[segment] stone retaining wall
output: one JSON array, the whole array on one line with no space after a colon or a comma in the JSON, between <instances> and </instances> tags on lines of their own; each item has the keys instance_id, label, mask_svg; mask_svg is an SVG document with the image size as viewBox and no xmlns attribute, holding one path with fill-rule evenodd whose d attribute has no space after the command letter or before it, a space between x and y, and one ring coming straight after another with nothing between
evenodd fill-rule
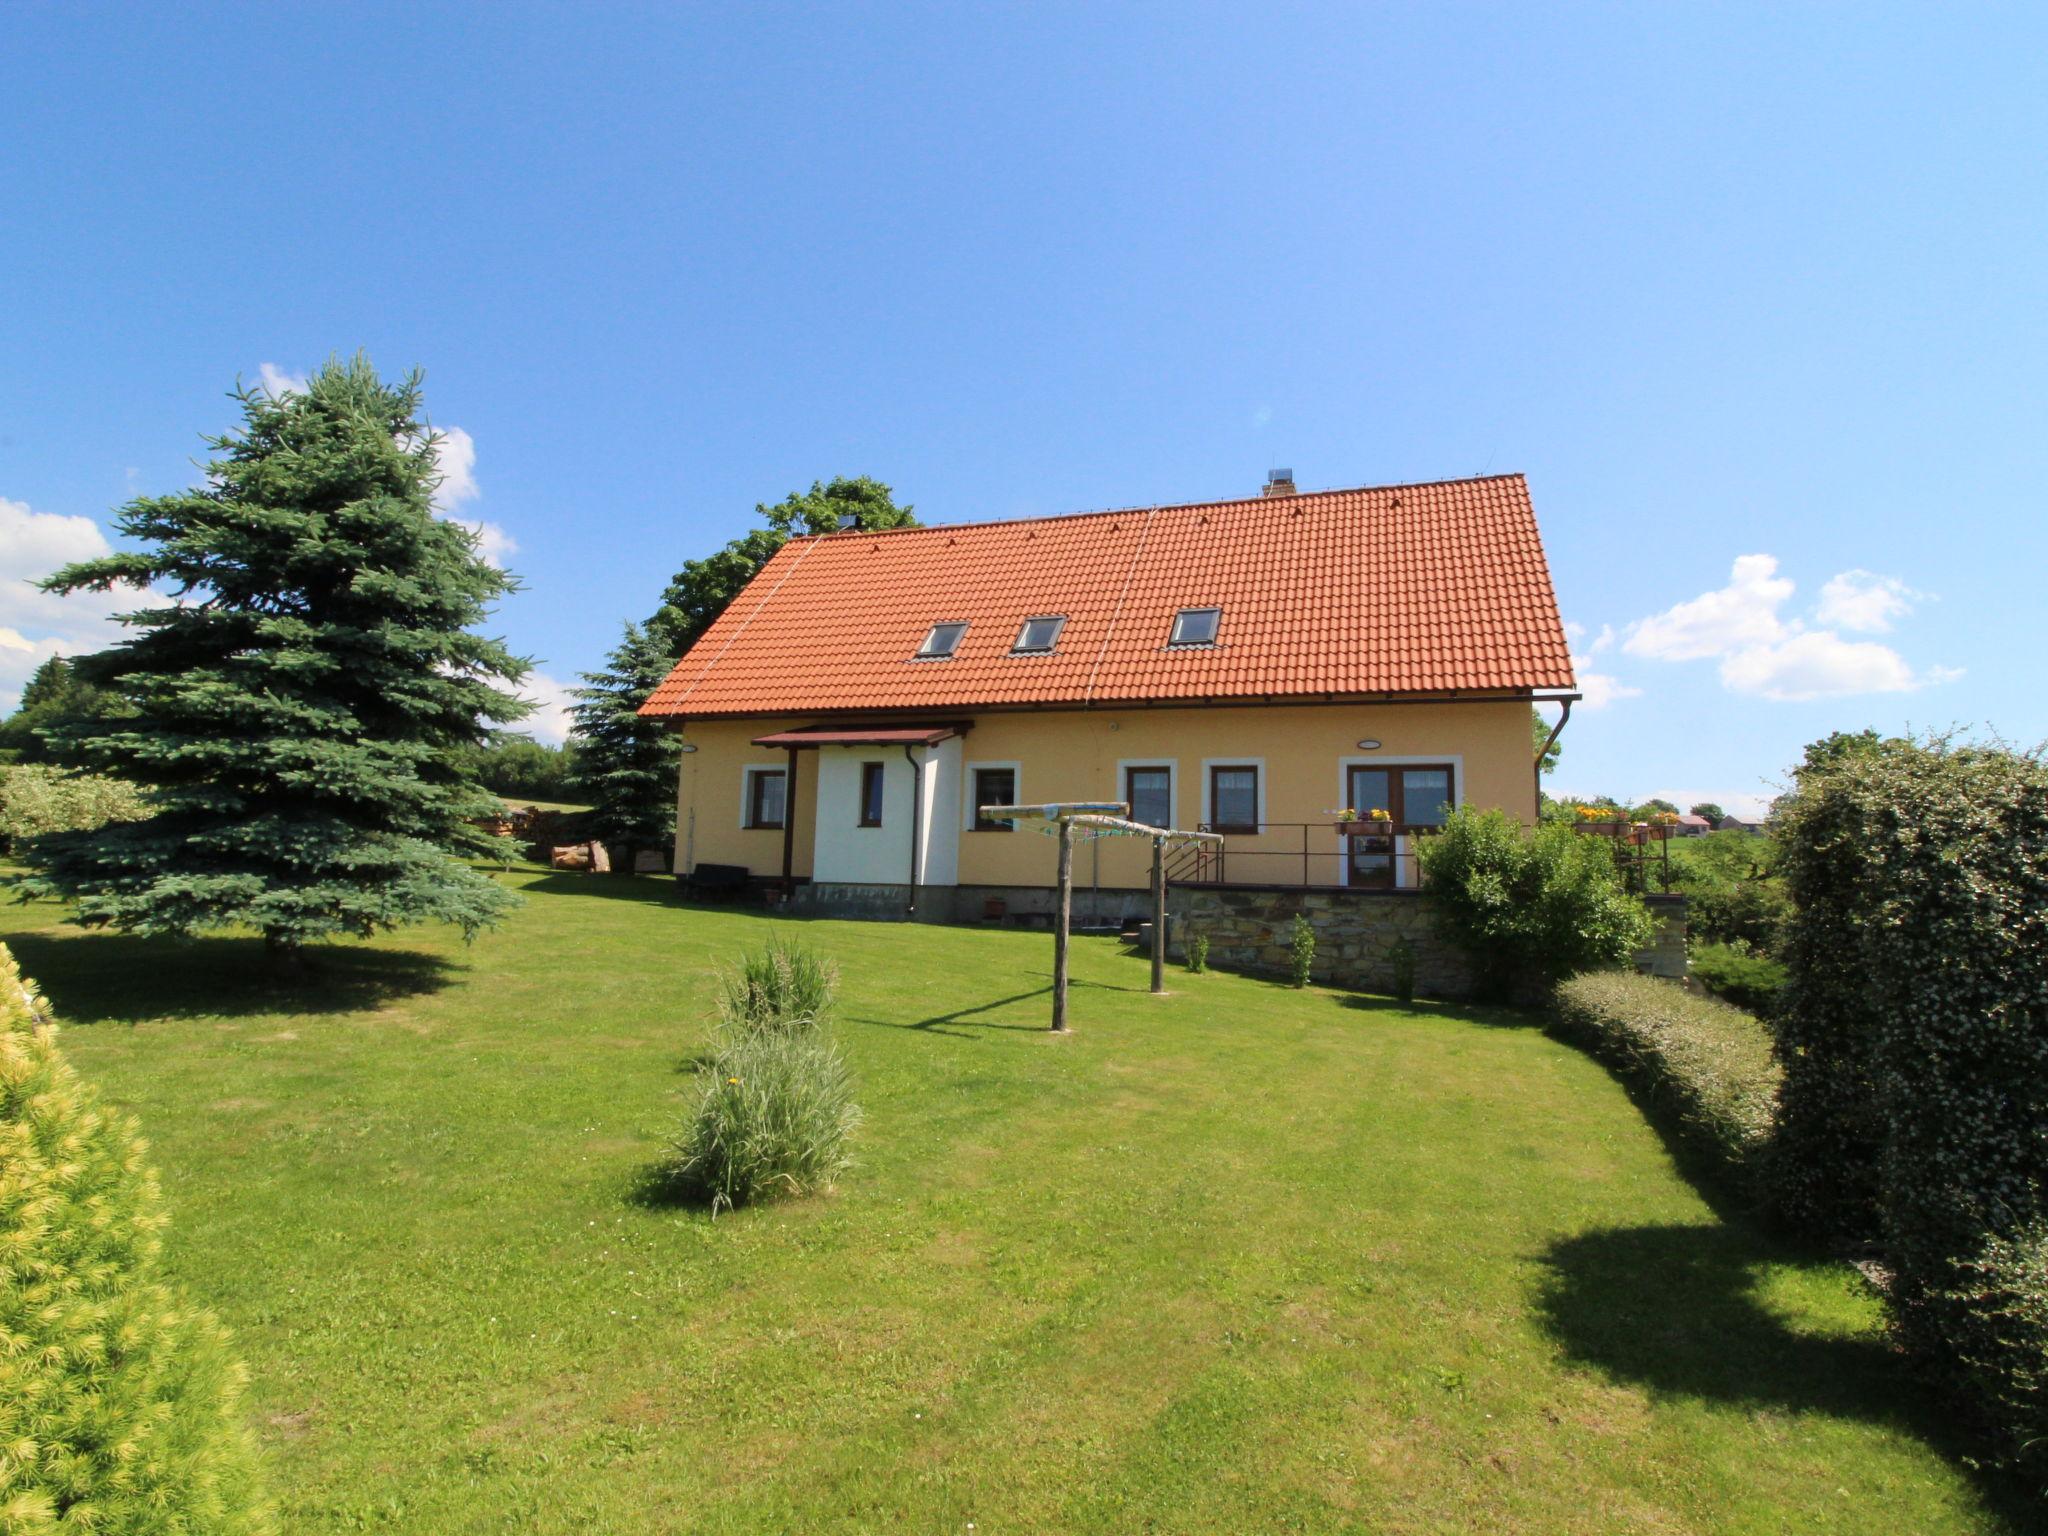
<instances>
[{"instance_id":1,"label":"stone retaining wall","mask_svg":"<svg viewBox=\"0 0 2048 1536\"><path fill-rule=\"evenodd\" d=\"M1473 995L1474 975L1465 954L1442 935L1438 912L1421 893L1377 890L1313 890L1211 885L1175 885L1168 890L1170 956L1184 960L1186 935L1193 930L1209 937L1209 964L1226 969L1286 975L1289 968L1289 940L1294 916L1304 915L1316 932L1317 945L1312 974L1316 981L1381 993L1395 990L1395 952L1405 944L1413 958L1415 992L1421 996L1460 999ZM1637 956L1638 969L1681 978L1685 973L1683 897L1651 897L1649 904L1660 920L1658 938Z\"/></svg>"}]
</instances>

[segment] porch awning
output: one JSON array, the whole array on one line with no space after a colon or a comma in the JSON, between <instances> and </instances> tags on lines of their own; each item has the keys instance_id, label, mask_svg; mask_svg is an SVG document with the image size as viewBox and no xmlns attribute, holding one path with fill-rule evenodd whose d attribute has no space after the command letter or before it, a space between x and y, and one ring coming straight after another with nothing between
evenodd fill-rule
<instances>
[{"instance_id":1,"label":"porch awning","mask_svg":"<svg viewBox=\"0 0 2048 1536\"><path fill-rule=\"evenodd\" d=\"M955 736L964 735L968 727L966 723L955 722L921 725L815 726L769 734L752 739L752 745L793 750L830 746L932 745Z\"/></svg>"}]
</instances>

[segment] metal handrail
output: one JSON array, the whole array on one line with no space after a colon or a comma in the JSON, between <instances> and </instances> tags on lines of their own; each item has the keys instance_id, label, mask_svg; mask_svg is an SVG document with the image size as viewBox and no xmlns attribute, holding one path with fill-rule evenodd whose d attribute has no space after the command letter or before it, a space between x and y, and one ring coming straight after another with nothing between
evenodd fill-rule
<instances>
[{"instance_id":1,"label":"metal handrail","mask_svg":"<svg viewBox=\"0 0 2048 1536\"><path fill-rule=\"evenodd\" d=\"M1221 846L1195 845L1179 852L1167 865L1166 878L1169 884L1228 884L1233 863L1246 883L1363 888L1413 888L1420 880L1414 847L1402 851L1393 846L1396 838L1428 835L1437 830L1437 824L1387 823L1385 831L1366 834L1337 833L1335 821L1308 823L1260 822L1254 830L1200 824L1199 831L1221 834L1225 840ZM1356 838L1370 838L1388 845L1371 853L1385 860L1386 882L1362 881L1346 873L1359 850L1352 846ZM1300 832L1298 849L1232 847L1233 840L1264 838L1286 831ZM1275 859L1293 862L1300 878L1291 881L1265 878ZM1338 840L1335 848L1314 851L1310 846L1310 832L1319 829L1329 832ZM1331 877L1327 881L1311 878L1325 864ZM1404 866L1411 878L1404 882L1398 877Z\"/></svg>"}]
</instances>

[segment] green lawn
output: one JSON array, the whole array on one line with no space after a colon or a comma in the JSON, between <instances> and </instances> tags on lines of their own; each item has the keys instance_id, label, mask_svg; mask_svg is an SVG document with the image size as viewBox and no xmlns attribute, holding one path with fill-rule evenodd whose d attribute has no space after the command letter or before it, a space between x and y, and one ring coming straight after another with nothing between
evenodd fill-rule
<instances>
[{"instance_id":1,"label":"green lawn","mask_svg":"<svg viewBox=\"0 0 2048 1536\"><path fill-rule=\"evenodd\" d=\"M640 1203L635 1184L678 1116L716 962L768 933L761 915L673 905L670 883L526 873L526 908L472 948L432 932L329 954L319 985L295 1000L271 988L253 942L151 943L62 929L54 906L0 907L0 931L67 1018L72 1059L144 1120L174 1211L174 1269L236 1328L286 1526L297 1532L1379 1532L1939 1533L2014 1529L1938 1440L1939 1422L1879 1340L1876 1304L1849 1268L1800 1258L1715 1215L1606 1073L1513 1015L1415 1007L1222 975L1172 974L1173 995L1148 996L1145 963L1102 939L1077 942L1073 1036L1048 1036L1045 935L818 922L803 927L844 969L842 1038L863 1083L859 1165L835 1198L721 1216Z\"/></svg>"}]
</instances>

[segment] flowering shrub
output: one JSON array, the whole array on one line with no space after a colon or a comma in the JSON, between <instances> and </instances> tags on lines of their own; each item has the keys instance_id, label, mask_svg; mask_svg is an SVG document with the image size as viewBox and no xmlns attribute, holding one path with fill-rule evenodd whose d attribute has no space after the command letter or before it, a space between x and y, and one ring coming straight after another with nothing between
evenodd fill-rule
<instances>
[{"instance_id":1,"label":"flowering shrub","mask_svg":"<svg viewBox=\"0 0 2048 1536\"><path fill-rule=\"evenodd\" d=\"M11 846L51 832L95 830L112 822L137 820L149 815L149 804L140 788L123 780L69 771L45 764L0 766L0 845Z\"/></svg>"},{"instance_id":2,"label":"flowering shrub","mask_svg":"<svg viewBox=\"0 0 2048 1536\"><path fill-rule=\"evenodd\" d=\"M1552 981L1584 971L1621 964L1649 941L1655 927L1644 905L1624 889L1608 845L1555 823L1527 829L1498 809L1483 812L1461 806L1436 835L1418 841L1425 890L1443 915L1446 934L1470 955L1483 990L1496 997L1508 995L1525 979Z\"/></svg>"},{"instance_id":3,"label":"flowering shrub","mask_svg":"<svg viewBox=\"0 0 2048 1536\"><path fill-rule=\"evenodd\" d=\"M30 1533L66 1531L256 1533L273 1529L258 1494L253 1450L241 1419L242 1368L229 1354L224 1330L211 1315L190 1305L161 1279L160 1195L133 1122L102 1107L62 1058L10 956L0 945L0 1342L0 1531Z\"/></svg>"},{"instance_id":4,"label":"flowering shrub","mask_svg":"<svg viewBox=\"0 0 2048 1536\"><path fill-rule=\"evenodd\" d=\"M2034 754L1959 746L1937 739L1879 743L1808 769L1780 819L1788 882L1797 905L1784 952L1791 974L1777 1040L1785 1067L1779 1176L1788 1213L1840 1232L1880 1235L1895 1277L1891 1306L1901 1340L1976 1405L2010 1458L2048 1475L2048 1277L2043 1261L2048 1216L2048 765Z\"/></svg>"},{"instance_id":5,"label":"flowering shrub","mask_svg":"<svg viewBox=\"0 0 2048 1536\"><path fill-rule=\"evenodd\" d=\"M1674 1114L1687 1138L1708 1152L1731 1182L1752 1186L1758 1177L1759 1155L1770 1141L1774 1099L1780 1076L1767 1030L1755 1017L1722 1003L1690 995L1672 981L1630 974L1600 973L1570 979L1557 986L1552 999L1553 1032L1604 1060Z\"/></svg>"}]
</instances>

